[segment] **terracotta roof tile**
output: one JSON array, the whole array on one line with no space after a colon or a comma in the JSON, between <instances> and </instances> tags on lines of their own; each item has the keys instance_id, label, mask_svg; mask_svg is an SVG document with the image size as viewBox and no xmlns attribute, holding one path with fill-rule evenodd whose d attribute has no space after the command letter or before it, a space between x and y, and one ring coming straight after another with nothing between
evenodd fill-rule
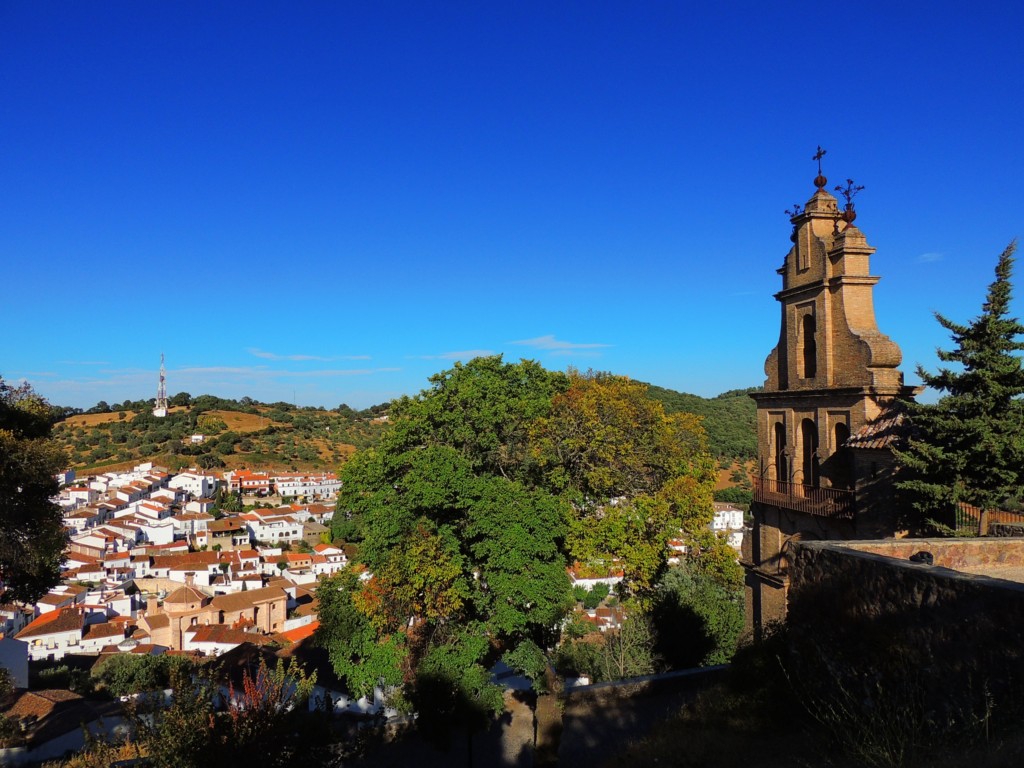
<instances>
[{"instance_id":1,"label":"terracotta roof tile","mask_svg":"<svg viewBox=\"0 0 1024 768\"><path fill-rule=\"evenodd\" d=\"M168 568L174 570L193 568L204 570L211 565L215 565L218 561L218 552L206 551L172 555L153 556L153 569Z\"/></svg>"},{"instance_id":2,"label":"terracotta roof tile","mask_svg":"<svg viewBox=\"0 0 1024 768\"><path fill-rule=\"evenodd\" d=\"M123 637L124 633L124 627L123 623L99 623L87 626L83 632L83 640L91 640L119 636Z\"/></svg>"},{"instance_id":3,"label":"terracotta roof tile","mask_svg":"<svg viewBox=\"0 0 1024 768\"><path fill-rule=\"evenodd\" d=\"M147 615L143 618L150 628L157 629L170 626L169 615L162 613L152 615Z\"/></svg>"},{"instance_id":4,"label":"terracotta roof tile","mask_svg":"<svg viewBox=\"0 0 1024 768\"><path fill-rule=\"evenodd\" d=\"M84 623L84 616L76 607L69 607L44 614L33 621L16 635L16 639L22 639L55 633L81 630Z\"/></svg>"},{"instance_id":5,"label":"terracotta roof tile","mask_svg":"<svg viewBox=\"0 0 1024 768\"><path fill-rule=\"evenodd\" d=\"M205 600L209 599L208 596L197 588L186 585L178 588L169 593L164 599L164 605L173 604L180 604L199 603L201 606Z\"/></svg>"},{"instance_id":6,"label":"terracotta roof tile","mask_svg":"<svg viewBox=\"0 0 1024 768\"><path fill-rule=\"evenodd\" d=\"M844 447L862 449L882 449L891 447L898 444L906 435L907 427L903 410L898 406L889 406L877 418L865 425L844 443Z\"/></svg>"}]
</instances>

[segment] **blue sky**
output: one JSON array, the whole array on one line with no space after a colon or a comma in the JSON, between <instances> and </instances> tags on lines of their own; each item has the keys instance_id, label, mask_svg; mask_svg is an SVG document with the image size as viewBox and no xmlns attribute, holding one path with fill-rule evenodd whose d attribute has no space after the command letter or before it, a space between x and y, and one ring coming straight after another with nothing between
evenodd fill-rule
<instances>
[{"instance_id":1,"label":"blue sky","mask_svg":"<svg viewBox=\"0 0 1024 768\"><path fill-rule=\"evenodd\" d=\"M763 359L778 340L777 276L791 233L784 210L813 193L814 149L822 144L830 188L850 176L867 187L858 198L858 223L872 245L879 327L902 346L908 382L916 362L935 368L935 348L949 344L932 311L963 321L977 315L1000 250L1024 232L1022 4L1015 3L640 3L316 2L0 3L0 179L0 376L28 380L55 403L78 406L154 396L160 353L166 353L169 391L362 407L423 389L429 375L480 352L532 358L551 368L596 368L707 396L763 382ZM1024 268L1018 268L1015 314L1024 314Z\"/></svg>"}]
</instances>

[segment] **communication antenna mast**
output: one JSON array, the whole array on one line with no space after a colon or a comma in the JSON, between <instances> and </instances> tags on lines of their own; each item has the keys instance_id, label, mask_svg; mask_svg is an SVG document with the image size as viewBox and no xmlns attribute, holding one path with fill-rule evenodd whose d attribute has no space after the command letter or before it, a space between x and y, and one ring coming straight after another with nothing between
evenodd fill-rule
<instances>
[{"instance_id":1,"label":"communication antenna mast","mask_svg":"<svg viewBox=\"0 0 1024 768\"><path fill-rule=\"evenodd\" d=\"M153 415L161 418L167 415L168 409L166 387L166 372L163 353L161 353L161 362L159 376L159 381L155 407L153 411Z\"/></svg>"}]
</instances>

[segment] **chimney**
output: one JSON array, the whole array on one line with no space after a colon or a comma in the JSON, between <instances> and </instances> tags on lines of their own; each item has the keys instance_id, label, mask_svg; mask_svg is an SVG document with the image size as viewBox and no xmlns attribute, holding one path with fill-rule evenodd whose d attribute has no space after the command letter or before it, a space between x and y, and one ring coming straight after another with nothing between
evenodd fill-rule
<instances>
[{"instance_id":1,"label":"chimney","mask_svg":"<svg viewBox=\"0 0 1024 768\"><path fill-rule=\"evenodd\" d=\"M195 572L185 572L185 585L189 587L194 587Z\"/></svg>"}]
</instances>

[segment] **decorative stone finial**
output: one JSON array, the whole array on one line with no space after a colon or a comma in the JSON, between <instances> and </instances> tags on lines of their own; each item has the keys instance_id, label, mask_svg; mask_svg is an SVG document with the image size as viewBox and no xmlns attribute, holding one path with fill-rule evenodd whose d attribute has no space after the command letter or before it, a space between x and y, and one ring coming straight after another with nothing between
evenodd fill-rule
<instances>
[{"instance_id":1,"label":"decorative stone finial","mask_svg":"<svg viewBox=\"0 0 1024 768\"><path fill-rule=\"evenodd\" d=\"M835 186L835 191L839 192L845 199L846 203L844 211L840 217L849 227L857 217L854 208L853 198L866 187L862 185L855 185L852 179L848 178L846 187L839 185Z\"/></svg>"},{"instance_id":2,"label":"decorative stone finial","mask_svg":"<svg viewBox=\"0 0 1024 768\"><path fill-rule=\"evenodd\" d=\"M823 157L828 152L818 145L816 154L811 158L817 161L818 165L818 174L814 181L815 186L820 190L826 186L827 182L827 178L823 176L822 172L821 161Z\"/></svg>"}]
</instances>

